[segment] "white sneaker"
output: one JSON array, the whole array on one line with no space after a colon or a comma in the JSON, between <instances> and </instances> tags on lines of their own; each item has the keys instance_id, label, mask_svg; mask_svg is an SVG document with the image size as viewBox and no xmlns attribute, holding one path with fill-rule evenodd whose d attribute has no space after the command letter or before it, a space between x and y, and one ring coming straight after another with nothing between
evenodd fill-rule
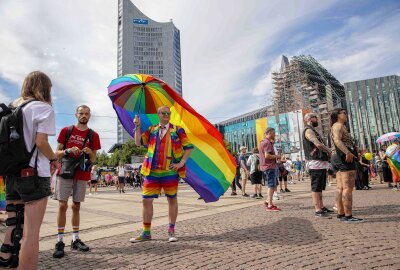
<instances>
[{"instance_id":1,"label":"white sneaker","mask_svg":"<svg viewBox=\"0 0 400 270\"><path fill-rule=\"evenodd\" d=\"M91 193L87 194L90 196L93 194Z\"/></svg>"},{"instance_id":2,"label":"white sneaker","mask_svg":"<svg viewBox=\"0 0 400 270\"><path fill-rule=\"evenodd\" d=\"M171 231L169 232L168 233L169 237L168 242L176 242L179 240L175 237L175 233Z\"/></svg>"}]
</instances>

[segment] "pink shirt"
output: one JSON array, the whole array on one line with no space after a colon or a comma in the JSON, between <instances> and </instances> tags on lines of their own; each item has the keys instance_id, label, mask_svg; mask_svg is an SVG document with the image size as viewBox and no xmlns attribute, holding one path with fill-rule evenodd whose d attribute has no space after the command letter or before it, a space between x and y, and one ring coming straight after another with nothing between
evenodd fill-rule
<instances>
[{"instance_id":1,"label":"pink shirt","mask_svg":"<svg viewBox=\"0 0 400 270\"><path fill-rule=\"evenodd\" d=\"M265 153L269 153L270 154L275 155L275 151L273 145L273 143L269 141L269 140L265 138L265 139L261 141L259 151L260 163L261 171L265 171L271 169L275 169L277 168L277 164L276 159L266 159L265 157Z\"/></svg>"}]
</instances>

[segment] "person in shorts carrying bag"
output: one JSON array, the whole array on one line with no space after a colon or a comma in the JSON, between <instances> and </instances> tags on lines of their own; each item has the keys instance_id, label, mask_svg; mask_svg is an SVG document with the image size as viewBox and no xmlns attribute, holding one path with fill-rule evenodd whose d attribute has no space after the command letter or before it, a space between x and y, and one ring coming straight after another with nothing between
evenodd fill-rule
<instances>
[{"instance_id":1,"label":"person in shorts carrying bag","mask_svg":"<svg viewBox=\"0 0 400 270\"><path fill-rule=\"evenodd\" d=\"M57 155L64 157L61 159L69 161L73 158L79 161L72 177L69 173L70 168L65 168L65 164L62 162L60 172L55 189L54 199L59 201L58 218L57 217L58 229L58 238L53 255L54 258L60 258L64 256L64 232L66 221L66 213L68 206L68 200L72 193L72 225L73 235L71 243L71 248L81 251L88 251L89 247L82 242L79 237L80 213L80 203L84 202L87 182L91 180L91 164L95 162L97 150L101 149L99 135L95 132L88 128L87 124L90 118L90 108L85 105L79 105L76 110L76 116L78 123L71 127L64 127L61 131L58 138Z\"/></svg>"},{"instance_id":2,"label":"person in shorts carrying bag","mask_svg":"<svg viewBox=\"0 0 400 270\"><path fill-rule=\"evenodd\" d=\"M248 158L247 162L247 166L251 167L250 168L250 176L251 184L255 186L254 187L255 193L249 197L259 199L263 198L262 194L262 173L260 169L260 165L259 152L258 148L253 148L252 153L252 155Z\"/></svg>"},{"instance_id":3,"label":"person in shorts carrying bag","mask_svg":"<svg viewBox=\"0 0 400 270\"><path fill-rule=\"evenodd\" d=\"M19 269L37 269L39 246L39 234L47 204L48 198L51 194L50 185L50 178L57 166L57 157L48 142L48 136L54 136L56 132L54 111L52 107L51 92L52 83L47 75L39 71L34 71L27 75L22 85L21 96L10 105L15 108L22 105L22 132L18 135L24 138L26 150L32 153L28 166L15 174L6 176L6 194L8 218L6 222L8 226L5 232L5 236L0 255L0 267L15 267L19 265ZM23 234L21 249L19 241Z\"/></svg>"}]
</instances>

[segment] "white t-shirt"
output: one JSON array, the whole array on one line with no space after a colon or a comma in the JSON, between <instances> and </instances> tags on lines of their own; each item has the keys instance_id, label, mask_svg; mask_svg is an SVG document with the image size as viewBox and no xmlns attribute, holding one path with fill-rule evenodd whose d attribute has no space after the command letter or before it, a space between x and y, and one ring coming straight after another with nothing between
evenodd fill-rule
<instances>
[{"instance_id":1,"label":"white t-shirt","mask_svg":"<svg viewBox=\"0 0 400 270\"><path fill-rule=\"evenodd\" d=\"M118 170L117 168L118 172L118 176L120 177L124 177L125 175L124 174L125 170L124 172L124 166L118 166Z\"/></svg>"},{"instance_id":2,"label":"white t-shirt","mask_svg":"<svg viewBox=\"0 0 400 270\"><path fill-rule=\"evenodd\" d=\"M50 136L56 135L55 118L54 111L52 107L48 104L40 101L33 101L25 106L22 110L23 114L23 121L24 137L26 146L28 151L32 151L34 145L36 140L36 133L38 132L46 134ZM29 165L32 167L34 167L37 154L39 152L37 168L39 177L51 177L49 159L36 149L33 155Z\"/></svg>"}]
</instances>

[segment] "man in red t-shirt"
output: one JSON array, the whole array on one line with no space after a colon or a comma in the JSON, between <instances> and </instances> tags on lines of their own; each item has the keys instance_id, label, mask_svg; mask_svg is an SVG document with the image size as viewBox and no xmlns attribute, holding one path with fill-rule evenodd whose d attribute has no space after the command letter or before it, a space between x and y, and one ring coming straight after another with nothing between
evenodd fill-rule
<instances>
[{"instance_id":1,"label":"man in red t-shirt","mask_svg":"<svg viewBox=\"0 0 400 270\"><path fill-rule=\"evenodd\" d=\"M66 155L83 158L85 166L81 169L80 165L76 169L73 179L66 179L60 176L57 179L55 190L54 199L59 200L59 208L57 220L58 226L58 239L53 256L55 258L60 258L64 256L64 232L66 221L66 213L68 206L68 198L72 195L72 220L73 238L71 242L71 248L81 251L88 251L89 247L84 244L79 238L80 208L80 203L84 201L87 182L91 180L90 164L94 163L96 159L96 152L101 148L99 136L95 131L91 137L87 124L90 118L90 108L85 105L80 105L76 110L76 116L78 123L72 127L72 132L64 148L65 139L67 135L68 127L64 127L61 131L58 138L58 144L56 153L59 158Z\"/></svg>"}]
</instances>

